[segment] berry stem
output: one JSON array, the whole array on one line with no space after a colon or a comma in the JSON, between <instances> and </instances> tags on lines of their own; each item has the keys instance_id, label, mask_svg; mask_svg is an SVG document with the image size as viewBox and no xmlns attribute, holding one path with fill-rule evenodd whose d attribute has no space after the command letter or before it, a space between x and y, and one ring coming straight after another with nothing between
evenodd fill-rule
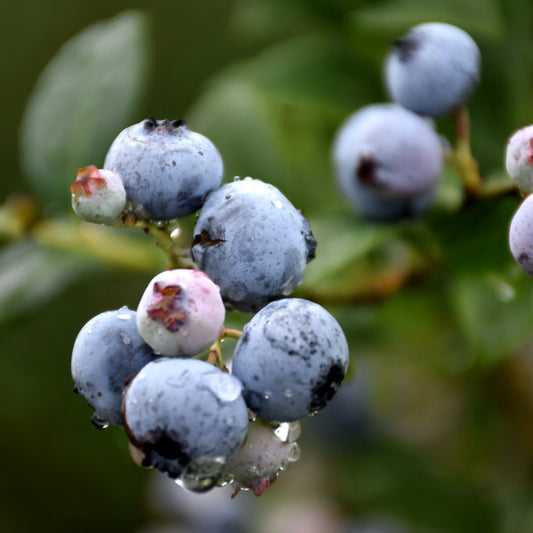
<instances>
[{"instance_id":1,"label":"berry stem","mask_svg":"<svg viewBox=\"0 0 533 533\"><path fill-rule=\"evenodd\" d=\"M454 117L455 121L456 139L455 149L453 153L453 157L454 163L461 177L466 190L470 194L474 196L478 194L482 186L482 180L479 173L478 164L471 151L471 130L469 113L466 105L463 105L455 111Z\"/></svg>"},{"instance_id":2,"label":"berry stem","mask_svg":"<svg viewBox=\"0 0 533 533\"><path fill-rule=\"evenodd\" d=\"M139 228L154 238L158 247L162 249L166 255L169 269L182 268L191 268L190 264L185 262L184 258L188 257L188 250L182 248L178 246L175 240L179 235L179 228L174 222L168 222L157 224L150 221L141 220L130 212L123 212L121 216L114 225L123 228Z\"/></svg>"},{"instance_id":3,"label":"berry stem","mask_svg":"<svg viewBox=\"0 0 533 533\"><path fill-rule=\"evenodd\" d=\"M213 365L224 371L227 371L227 368L224 363L221 351L221 340L220 338L210 347L207 360L208 363Z\"/></svg>"},{"instance_id":4,"label":"berry stem","mask_svg":"<svg viewBox=\"0 0 533 533\"><path fill-rule=\"evenodd\" d=\"M224 329L220 337L220 339L231 338L235 339L239 339L242 335L242 331L236 329L224 328Z\"/></svg>"}]
</instances>

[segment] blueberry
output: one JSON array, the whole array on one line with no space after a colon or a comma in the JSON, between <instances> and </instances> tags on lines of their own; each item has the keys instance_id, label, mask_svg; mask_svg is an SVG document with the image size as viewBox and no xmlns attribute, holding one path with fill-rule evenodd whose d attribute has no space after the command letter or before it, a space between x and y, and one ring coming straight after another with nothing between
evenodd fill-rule
<instances>
[{"instance_id":1,"label":"blueberry","mask_svg":"<svg viewBox=\"0 0 533 533\"><path fill-rule=\"evenodd\" d=\"M257 313L245 326L241 337L236 345L232 362L232 373L243 382L244 389L243 394L249 408L261 418L271 421L286 422L298 420L323 408L334 395L345 375L349 361L349 352L346 339L341 328L333 316L318 304L298 298L290 298L272 302Z\"/></svg>"},{"instance_id":2,"label":"blueberry","mask_svg":"<svg viewBox=\"0 0 533 533\"><path fill-rule=\"evenodd\" d=\"M72 206L75 213L83 220L95 223L109 223L116 219L122 212L126 205L126 193L120 176L113 171L97 168L95 164L79 169L74 184L70 187Z\"/></svg>"},{"instance_id":3,"label":"blueberry","mask_svg":"<svg viewBox=\"0 0 533 533\"><path fill-rule=\"evenodd\" d=\"M220 336L224 327L225 309L219 289L204 272L190 269L175 269L162 272L151 280L142 296L137 309L137 325L140 335L157 353L167 356L195 356L210 347Z\"/></svg>"},{"instance_id":4,"label":"blueberry","mask_svg":"<svg viewBox=\"0 0 533 533\"><path fill-rule=\"evenodd\" d=\"M227 309L236 309L246 312L254 312L273 300L289 295L302 282L306 263L314 257L316 242L307 221L302 215L276 187L257 179L245 178L224 185L209 195L198 216L194 230L192 255L199 268L207 273L220 288Z\"/></svg>"},{"instance_id":5,"label":"blueberry","mask_svg":"<svg viewBox=\"0 0 533 533\"><path fill-rule=\"evenodd\" d=\"M197 133L190 131L184 121L157 120L149 118L122 131L113 142L105 158L104 167L120 174L123 180L128 200L133 203L136 214L143 218L155 220L167 220L187 216L200 208L208 192L220 185L223 172L223 163L219 152L209 139Z\"/></svg>"},{"instance_id":6,"label":"blueberry","mask_svg":"<svg viewBox=\"0 0 533 533\"><path fill-rule=\"evenodd\" d=\"M481 60L479 50L473 39L463 30L453 25L442 23L424 23L410 29L408 33L396 41L386 61L384 70L385 84L392 99L415 112L423 115L436 116L448 113L466 102L480 81Z\"/></svg>"},{"instance_id":7,"label":"blueberry","mask_svg":"<svg viewBox=\"0 0 533 533\"><path fill-rule=\"evenodd\" d=\"M121 309L104 312L92 318L79 332L74 344L71 361L71 369L76 391L83 396L95 411L94 422L103 426L107 423L122 426L121 397L126 381L146 364L154 359L154 355L150 347L141 339L136 326L136 313L123 306Z\"/></svg>"},{"instance_id":8,"label":"blueberry","mask_svg":"<svg viewBox=\"0 0 533 533\"><path fill-rule=\"evenodd\" d=\"M507 172L511 178L522 191L529 192L533 192L533 124L518 130L509 138L506 149L505 164Z\"/></svg>"},{"instance_id":9,"label":"blueberry","mask_svg":"<svg viewBox=\"0 0 533 533\"><path fill-rule=\"evenodd\" d=\"M246 436L248 425L248 411L241 393L242 385L238 379L201 360L174 358L161 358L146 365L133 379L124 394L124 420L131 443L140 452L142 466L152 466L172 477L180 477L201 482L217 478L225 463L241 446Z\"/></svg>"},{"instance_id":10,"label":"blueberry","mask_svg":"<svg viewBox=\"0 0 533 533\"><path fill-rule=\"evenodd\" d=\"M533 196L529 195L521 204L514 214L512 218L509 230L509 244L512 255L519 266L529 275L533 277Z\"/></svg>"},{"instance_id":11,"label":"blueberry","mask_svg":"<svg viewBox=\"0 0 533 533\"><path fill-rule=\"evenodd\" d=\"M332 156L339 188L362 217L372 220L393 220L418 216L431 206L442 170L443 151L439 137L431 125L418 115L396 104L385 103L365 106L349 116L339 129L333 143Z\"/></svg>"}]
</instances>

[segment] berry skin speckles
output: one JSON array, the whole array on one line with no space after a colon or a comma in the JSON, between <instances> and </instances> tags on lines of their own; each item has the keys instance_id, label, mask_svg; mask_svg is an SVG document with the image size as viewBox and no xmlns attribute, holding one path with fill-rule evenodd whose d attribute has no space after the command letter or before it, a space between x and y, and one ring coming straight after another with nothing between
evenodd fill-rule
<instances>
[{"instance_id":1,"label":"berry skin speckles","mask_svg":"<svg viewBox=\"0 0 533 533\"><path fill-rule=\"evenodd\" d=\"M117 310L104 312L92 318L80 331L75 340L71 360L71 370L76 392L83 396L95 412L93 424L103 427L108 423L122 427L121 397L126 381L148 363L155 359L154 351L141 339L136 326L136 312L123 307Z\"/></svg>"},{"instance_id":2,"label":"berry skin speckles","mask_svg":"<svg viewBox=\"0 0 533 533\"><path fill-rule=\"evenodd\" d=\"M348 368L349 354L347 342L340 326L331 314L314 302L297 298L287 298L270 303L256 314L244 327L243 334L236 345L232 362L232 373L243 382L243 394L249 408L261 418L268 421L289 422L298 420L322 409L334 395L341 383Z\"/></svg>"},{"instance_id":3,"label":"berry skin speckles","mask_svg":"<svg viewBox=\"0 0 533 533\"><path fill-rule=\"evenodd\" d=\"M239 448L245 439L248 427L248 412L241 393L241 384L238 379L203 361L194 359L160 358L146 365L132 380L125 392L123 405L125 425L132 445L138 452L139 461L143 466L156 468L172 477L181 477L195 481L216 480L226 462Z\"/></svg>"},{"instance_id":4,"label":"berry skin speckles","mask_svg":"<svg viewBox=\"0 0 533 533\"><path fill-rule=\"evenodd\" d=\"M219 152L210 140L196 132L191 131L184 120L167 121L150 118L122 130L109 148L103 167L115 171L122 177L128 201L132 203L136 215L141 218L159 221L184 217L193 213L200 208L207 194L220 185L223 173L223 163Z\"/></svg>"},{"instance_id":5,"label":"berry skin speckles","mask_svg":"<svg viewBox=\"0 0 533 533\"><path fill-rule=\"evenodd\" d=\"M194 230L191 253L199 268L207 273L220 287L222 296L228 310L237 309L244 312L254 312L273 300L289 295L302 282L306 265L314 256L316 243L307 220L276 187L257 179L245 178L224 185L210 194L199 213Z\"/></svg>"}]
</instances>

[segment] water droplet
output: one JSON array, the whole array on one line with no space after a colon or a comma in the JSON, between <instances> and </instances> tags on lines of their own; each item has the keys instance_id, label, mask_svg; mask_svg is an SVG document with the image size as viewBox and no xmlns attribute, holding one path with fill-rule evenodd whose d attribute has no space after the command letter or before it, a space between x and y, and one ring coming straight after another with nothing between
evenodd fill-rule
<instances>
[{"instance_id":1,"label":"water droplet","mask_svg":"<svg viewBox=\"0 0 533 533\"><path fill-rule=\"evenodd\" d=\"M274 429L274 432L277 437L284 442L294 442L300 437L301 433L301 427L300 422L296 421L294 422L287 422L279 424L279 426Z\"/></svg>"},{"instance_id":2,"label":"water droplet","mask_svg":"<svg viewBox=\"0 0 533 533\"><path fill-rule=\"evenodd\" d=\"M181 232L181 228L177 227L179 228L175 228L170 234L170 238L174 240L178 238L180 236Z\"/></svg>"},{"instance_id":3,"label":"water droplet","mask_svg":"<svg viewBox=\"0 0 533 533\"><path fill-rule=\"evenodd\" d=\"M182 373L176 376L168 376L165 381L169 386L173 387L177 387L179 388L184 386L187 382L189 380L190 374L188 370L184 370Z\"/></svg>"},{"instance_id":4,"label":"water droplet","mask_svg":"<svg viewBox=\"0 0 533 533\"><path fill-rule=\"evenodd\" d=\"M268 390L265 390L263 396L265 400L267 400L271 398L272 396L272 392Z\"/></svg>"},{"instance_id":5,"label":"water droplet","mask_svg":"<svg viewBox=\"0 0 533 533\"><path fill-rule=\"evenodd\" d=\"M101 417L96 413L94 413L91 418L91 423L94 428L98 430L102 430L106 429L109 425L108 421L107 421Z\"/></svg>"},{"instance_id":6,"label":"water droplet","mask_svg":"<svg viewBox=\"0 0 533 533\"><path fill-rule=\"evenodd\" d=\"M283 460L280 462L279 469L283 471L287 470L287 469L289 465L289 461L287 460Z\"/></svg>"},{"instance_id":7,"label":"water droplet","mask_svg":"<svg viewBox=\"0 0 533 533\"><path fill-rule=\"evenodd\" d=\"M217 483L218 486L223 487L234 482L234 475L229 471L224 471L221 475Z\"/></svg>"},{"instance_id":8,"label":"water droplet","mask_svg":"<svg viewBox=\"0 0 533 533\"><path fill-rule=\"evenodd\" d=\"M249 409L248 411L248 417L250 422L255 422L257 419L257 415L251 411Z\"/></svg>"},{"instance_id":9,"label":"water droplet","mask_svg":"<svg viewBox=\"0 0 533 533\"><path fill-rule=\"evenodd\" d=\"M186 477L182 478L177 478L175 481L176 484L185 489L191 492L198 493L203 493L208 491L212 489L217 484L217 480L213 478L204 478L200 479L193 477Z\"/></svg>"},{"instance_id":10,"label":"water droplet","mask_svg":"<svg viewBox=\"0 0 533 533\"><path fill-rule=\"evenodd\" d=\"M296 443L292 443L291 448L290 450L287 458L289 462L295 462L299 460L301 456L301 450L300 446Z\"/></svg>"},{"instance_id":11,"label":"water droplet","mask_svg":"<svg viewBox=\"0 0 533 533\"><path fill-rule=\"evenodd\" d=\"M120 308L117 314L117 318L121 320L130 320L132 315L130 311L126 306L122 306L124 307Z\"/></svg>"},{"instance_id":12,"label":"water droplet","mask_svg":"<svg viewBox=\"0 0 533 533\"><path fill-rule=\"evenodd\" d=\"M248 176L249 177L245 177L244 180L245 181L252 181L252 178Z\"/></svg>"},{"instance_id":13,"label":"water droplet","mask_svg":"<svg viewBox=\"0 0 533 533\"><path fill-rule=\"evenodd\" d=\"M235 401L241 395L242 389L241 382L232 376L226 374L222 374L218 372L205 375L203 381L200 386L203 389L207 390L214 395L219 403L229 403Z\"/></svg>"},{"instance_id":14,"label":"water droplet","mask_svg":"<svg viewBox=\"0 0 533 533\"><path fill-rule=\"evenodd\" d=\"M293 395L293 390L291 388L287 388L284 392L284 396L287 398L291 398Z\"/></svg>"},{"instance_id":15,"label":"water droplet","mask_svg":"<svg viewBox=\"0 0 533 533\"><path fill-rule=\"evenodd\" d=\"M279 209L283 209L283 203L279 200L275 200L270 203L275 207Z\"/></svg>"},{"instance_id":16,"label":"water droplet","mask_svg":"<svg viewBox=\"0 0 533 533\"><path fill-rule=\"evenodd\" d=\"M233 179L234 182L241 181L241 178L239 176L235 176Z\"/></svg>"}]
</instances>

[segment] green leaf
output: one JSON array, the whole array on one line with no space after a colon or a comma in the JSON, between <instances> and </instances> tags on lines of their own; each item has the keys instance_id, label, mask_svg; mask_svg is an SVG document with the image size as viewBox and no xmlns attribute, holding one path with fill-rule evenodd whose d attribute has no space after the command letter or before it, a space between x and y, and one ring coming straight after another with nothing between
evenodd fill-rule
<instances>
[{"instance_id":1,"label":"green leaf","mask_svg":"<svg viewBox=\"0 0 533 533\"><path fill-rule=\"evenodd\" d=\"M495 0L434 0L430 2L421 2L417 0L393 0L388 2L376 3L371 7L354 12L354 19L360 25L382 32L405 32L407 28L420 23L435 21L454 24L467 31L491 40L500 40L505 34L505 28L499 3Z\"/></svg>"},{"instance_id":2,"label":"green leaf","mask_svg":"<svg viewBox=\"0 0 533 533\"><path fill-rule=\"evenodd\" d=\"M533 285L530 278L514 267L508 275L498 274L483 275L477 274L459 277L452 285L451 295L457 318L478 363L482 365L490 365L498 362L512 350L521 346L532 335L533 311L531 304L533 297Z\"/></svg>"},{"instance_id":3,"label":"green leaf","mask_svg":"<svg viewBox=\"0 0 533 533\"><path fill-rule=\"evenodd\" d=\"M305 285L300 289L315 297L334 299L356 295L367 288L376 273L374 261L369 258L369 254L390 242L398 230L394 225L383 225L367 223L348 212L316 219L310 221L313 234L317 241L316 258L307 265L305 275Z\"/></svg>"},{"instance_id":4,"label":"green leaf","mask_svg":"<svg viewBox=\"0 0 533 533\"><path fill-rule=\"evenodd\" d=\"M193 129L210 138L218 148L223 156L225 180L230 181L236 176L257 178L272 183L286 175L286 162L282 145L280 141L278 109L273 101L258 87L246 79L240 68L224 74L213 81L211 87L197 102L187 115L187 119Z\"/></svg>"},{"instance_id":5,"label":"green leaf","mask_svg":"<svg viewBox=\"0 0 533 533\"><path fill-rule=\"evenodd\" d=\"M51 297L83 274L98 267L98 263L81 256L45 248L30 242L21 242L6 247L0 251L0 324L24 312L36 311L42 302Z\"/></svg>"},{"instance_id":6,"label":"green leaf","mask_svg":"<svg viewBox=\"0 0 533 533\"><path fill-rule=\"evenodd\" d=\"M346 113L375 98L376 88L380 83L379 74L372 64L370 69L366 64L356 62L346 43L334 32L322 32L295 38L269 48L255 58L252 64L254 70L251 74L254 80L269 93L284 103L302 106L311 106L336 118L343 117Z\"/></svg>"},{"instance_id":7,"label":"green leaf","mask_svg":"<svg viewBox=\"0 0 533 533\"><path fill-rule=\"evenodd\" d=\"M482 200L469 205L453 216L445 215L428 219L429 224L437 237L441 248L443 265L457 272L472 274L480 274L498 271L507 268L512 260L508 245L508 227L513 213L519 205L517 199L512 197L496 197Z\"/></svg>"},{"instance_id":8,"label":"green leaf","mask_svg":"<svg viewBox=\"0 0 533 533\"><path fill-rule=\"evenodd\" d=\"M383 513L401 517L413 525L419 526L415 531L430 531L442 533L470 533L474 531L493 533L497 531L497 509L485 496L482 492L460 480L444 474L418 452L391 440L381 439L372 442L370 446L359 449L344 460L336 469L339 476L338 484L348 505L354 508L362 508L371 513Z\"/></svg>"},{"instance_id":9,"label":"green leaf","mask_svg":"<svg viewBox=\"0 0 533 533\"><path fill-rule=\"evenodd\" d=\"M107 149L117 133L127 125L140 98L147 77L148 57L148 37L146 17L138 12L130 11L91 26L67 42L47 66L39 78L26 109L21 131L21 163L28 181L34 192L53 210L60 211L70 208L70 195L68 189L73 182L78 168L93 164L101 167Z\"/></svg>"}]
</instances>

